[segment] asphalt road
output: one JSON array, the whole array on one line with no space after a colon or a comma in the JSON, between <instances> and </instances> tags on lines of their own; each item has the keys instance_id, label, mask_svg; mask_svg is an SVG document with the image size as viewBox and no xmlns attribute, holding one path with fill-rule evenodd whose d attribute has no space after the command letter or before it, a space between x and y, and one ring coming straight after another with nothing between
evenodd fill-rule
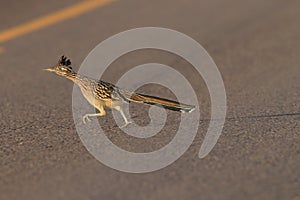
<instances>
[{"instance_id":1,"label":"asphalt road","mask_svg":"<svg viewBox=\"0 0 300 200\"><path fill-rule=\"evenodd\" d=\"M230 0L224 1L189 0L185 1L171 0L157 1L131 0L113 2L80 15L0 43L0 95L0 199L186 199L300 199L300 72L300 1L293 0L251 1ZM61 54L71 57L76 70L90 51L100 42L115 34L134 27L155 26L169 28L185 33L203 45L217 64L224 80L228 102L227 119L221 137L212 152L202 160L198 159L198 153L209 123L205 120L200 122L199 131L192 145L185 154L172 165L155 172L143 174L131 174L117 171L106 166L95 159L85 148L76 132L72 114L72 82L42 71L45 67L54 65ZM163 63L178 69L186 66L184 72L189 78L198 95L202 119L210 119L210 104L209 95L204 82L192 69L186 61L176 55L154 50L145 50L128 54L116 60L105 74L105 79L114 82L124 71L139 64L153 62ZM0 14L0 32L72 5L79 2L74 0L62 1L29 1L1 1ZM169 142L174 135L174 130L179 119L177 114L169 112L169 119L161 133L148 140L138 140L123 133L115 127L111 114L98 120L108 131L107 135L116 144L125 149L136 151L147 151L160 148ZM137 106L132 111L136 116L137 123L148 124L147 107ZM168 97L173 95L165 88L157 89L154 85L143 88L147 92Z\"/></svg>"}]
</instances>

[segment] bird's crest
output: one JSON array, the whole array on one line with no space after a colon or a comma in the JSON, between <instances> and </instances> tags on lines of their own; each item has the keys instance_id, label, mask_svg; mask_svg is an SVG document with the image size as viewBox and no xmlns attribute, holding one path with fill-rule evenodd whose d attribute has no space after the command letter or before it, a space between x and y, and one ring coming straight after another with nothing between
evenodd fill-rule
<instances>
[{"instance_id":1,"label":"bird's crest","mask_svg":"<svg viewBox=\"0 0 300 200\"><path fill-rule=\"evenodd\" d=\"M69 66L71 69L71 65L70 67L71 63L70 59L69 59L63 55L62 55L58 62L58 66L59 65Z\"/></svg>"}]
</instances>

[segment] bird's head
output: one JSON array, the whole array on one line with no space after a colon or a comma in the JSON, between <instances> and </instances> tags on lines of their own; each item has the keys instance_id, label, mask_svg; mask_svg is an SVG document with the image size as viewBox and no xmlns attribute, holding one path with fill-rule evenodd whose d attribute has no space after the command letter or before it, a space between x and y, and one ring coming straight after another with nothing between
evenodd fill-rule
<instances>
[{"instance_id":1,"label":"bird's head","mask_svg":"<svg viewBox=\"0 0 300 200\"><path fill-rule=\"evenodd\" d=\"M54 67L45 69L47 71L53 72L57 74L57 75L64 76L64 77L69 76L75 74L75 73L72 68L71 66L71 62L69 58L68 60L64 55L62 56L61 57L58 62Z\"/></svg>"}]
</instances>

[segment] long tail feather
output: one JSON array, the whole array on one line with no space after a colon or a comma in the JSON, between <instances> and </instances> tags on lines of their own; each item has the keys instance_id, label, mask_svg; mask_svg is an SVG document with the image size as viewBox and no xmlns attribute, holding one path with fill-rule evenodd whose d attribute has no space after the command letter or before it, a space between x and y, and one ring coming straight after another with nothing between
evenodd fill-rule
<instances>
[{"instance_id":1,"label":"long tail feather","mask_svg":"<svg viewBox=\"0 0 300 200\"><path fill-rule=\"evenodd\" d=\"M151 105L155 105L159 107L161 107L172 110L176 111L185 112L192 112L195 108L195 106L191 105L184 104L176 101L170 100L163 98L148 95L137 93L129 92L122 90L124 91L120 91L121 95L128 101L136 102L139 103L143 103Z\"/></svg>"}]
</instances>

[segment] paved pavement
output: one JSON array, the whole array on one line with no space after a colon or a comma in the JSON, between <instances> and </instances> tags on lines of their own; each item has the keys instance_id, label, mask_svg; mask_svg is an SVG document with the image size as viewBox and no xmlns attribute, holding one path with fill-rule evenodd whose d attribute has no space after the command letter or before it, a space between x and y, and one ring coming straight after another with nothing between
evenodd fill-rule
<instances>
[{"instance_id":1,"label":"paved pavement","mask_svg":"<svg viewBox=\"0 0 300 200\"><path fill-rule=\"evenodd\" d=\"M189 0L185 1L169 0L159 1L129 0L114 2L52 25L0 43L0 94L0 199L252 199L300 199L300 103L300 45L300 2L295 0L289 2L280 0L264 1L241 1L237 0L219 1ZM52 66L61 54L68 55L73 61L75 70L95 45L112 35L131 28L146 26L156 26L174 29L189 35L203 45L215 61L222 75L226 89L228 105L227 119L221 136L213 151L201 161L197 156L208 126L207 121L201 121L196 139L186 153L173 164L161 170L145 174L130 174L117 171L107 167L99 162L90 155L81 142L76 132L72 116L72 83L41 70L47 66ZM74 0L59 2L29 0L25 2L13 1L2 2L0 10L0 32L72 5L79 2ZM107 134L112 141L124 149L140 151L146 151L162 147L172 139L174 126L178 120L178 115L169 112L171 123L167 123L162 133L148 140L140 140L127 136L114 127L111 114L99 121L110 130ZM105 80L115 81L123 72L136 65L151 62L160 62L178 69L189 65L186 61L172 54L153 50L147 50L130 53L114 62L105 74ZM210 105L209 96L204 82L188 66L185 72L199 96L202 119L210 119ZM144 108L138 107L133 111L139 124L145 124L149 121ZM159 95L168 95L166 90L148 86L144 90Z\"/></svg>"}]
</instances>

